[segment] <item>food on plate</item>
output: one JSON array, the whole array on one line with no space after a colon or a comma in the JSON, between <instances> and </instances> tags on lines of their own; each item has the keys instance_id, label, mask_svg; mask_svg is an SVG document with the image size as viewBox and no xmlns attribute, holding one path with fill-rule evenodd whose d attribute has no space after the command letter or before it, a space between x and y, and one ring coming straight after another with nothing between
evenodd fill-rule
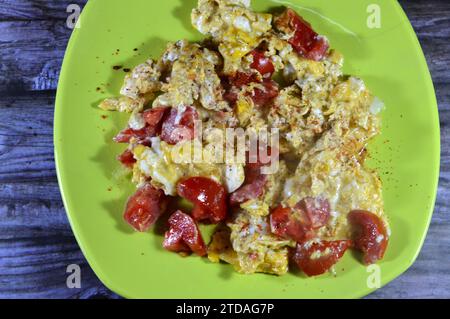
<instances>
[{"instance_id":1,"label":"food on plate","mask_svg":"<svg viewBox=\"0 0 450 319\"><path fill-rule=\"evenodd\" d=\"M383 258L388 245L390 231L384 212L381 181L377 173L365 166L368 142L380 133L383 103L369 91L361 79L343 73L343 56L331 48L328 39L316 31L311 24L290 8L278 13L259 13L251 9L250 0L200 0L192 12L192 25L206 37L203 42L195 43L184 40L169 44L159 60L149 59L127 74L119 98L108 98L98 106L104 110L130 113L128 124L113 140L127 146L118 159L131 174L138 191L127 200L124 219L137 231L146 232L164 213L168 218L163 247L171 252L206 257L213 263L224 262L231 264L237 272L245 274L262 273L282 275L294 266L310 277L330 272L349 249L359 250L363 264L374 264ZM277 140L258 139L255 145L250 138L239 145L240 134L228 139L230 130L260 137L266 132L276 132ZM209 243L205 242L199 224L213 225L215 230ZM170 204L181 200L190 205L190 209Z\"/></svg>"}]
</instances>

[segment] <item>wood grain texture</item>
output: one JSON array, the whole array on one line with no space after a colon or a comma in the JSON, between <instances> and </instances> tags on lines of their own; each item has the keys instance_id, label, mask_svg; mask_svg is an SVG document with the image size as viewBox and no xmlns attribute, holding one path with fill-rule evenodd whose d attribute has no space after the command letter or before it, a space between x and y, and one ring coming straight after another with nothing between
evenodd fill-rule
<instances>
[{"instance_id":1,"label":"wood grain texture","mask_svg":"<svg viewBox=\"0 0 450 319\"><path fill-rule=\"evenodd\" d=\"M67 220L59 192L55 173L53 153L53 115L55 91L64 52L71 30L66 27L66 8L69 3L84 5L85 1L48 0L0 0L0 164L0 251L0 298L119 298L103 286L89 267L78 247ZM367 298L450 298L450 219L450 73L448 69L450 59L450 2L443 0L403 0L401 3L409 17L418 35L428 61L435 84L438 99L441 125L442 150L441 174L435 211L430 229L423 249L416 263L403 275ZM82 289L68 289L66 285L66 267L71 264L79 264L82 270Z\"/></svg>"}]
</instances>

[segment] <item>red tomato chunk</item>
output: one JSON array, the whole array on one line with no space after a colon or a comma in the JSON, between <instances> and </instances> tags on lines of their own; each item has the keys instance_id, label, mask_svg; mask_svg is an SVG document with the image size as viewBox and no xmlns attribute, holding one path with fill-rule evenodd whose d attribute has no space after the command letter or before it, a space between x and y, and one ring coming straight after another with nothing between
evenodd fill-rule
<instances>
[{"instance_id":1,"label":"red tomato chunk","mask_svg":"<svg viewBox=\"0 0 450 319\"><path fill-rule=\"evenodd\" d=\"M162 123L163 125L163 120L169 109L168 107L157 107L144 111L143 115L144 119L147 124L147 126L151 127L154 132L154 135L157 135L161 133Z\"/></svg>"},{"instance_id":2,"label":"red tomato chunk","mask_svg":"<svg viewBox=\"0 0 450 319\"><path fill-rule=\"evenodd\" d=\"M321 228L327 224L330 214L330 206L328 200L308 197L301 201L293 208L279 206L271 213L270 218L271 232L282 238L295 240L296 242L301 243L313 238L315 234L314 230Z\"/></svg>"},{"instance_id":3,"label":"red tomato chunk","mask_svg":"<svg viewBox=\"0 0 450 319\"><path fill-rule=\"evenodd\" d=\"M271 148L265 145L258 145L258 148L253 155L247 152L246 157L245 178L244 185L230 195L230 204L234 206L238 205L250 200L259 198L264 195L266 185L268 181L267 175L262 174L262 168L271 164L272 157L279 156L278 151L274 152Z\"/></svg>"},{"instance_id":4,"label":"red tomato chunk","mask_svg":"<svg viewBox=\"0 0 450 319\"><path fill-rule=\"evenodd\" d=\"M249 177L248 173L246 173L246 179L244 185L230 195L230 204L234 206L235 205L241 204L247 201L258 198L264 194L264 188L267 183L267 176L259 174L254 177Z\"/></svg>"},{"instance_id":5,"label":"red tomato chunk","mask_svg":"<svg viewBox=\"0 0 450 319\"><path fill-rule=\"evenodd\" d=\"M146 125L143 129L137 130L133 130L132 128L128 128L120 132L113 140L118 143L130 143L133 137L137 143L149 146L150 144L150 139L160 134L162 122L164 116L168 108L160 107L157 108L151 109L144 111L142 115L146 121Z\"/></svg>"},{"instance_id":6,"label":"red tomato chunk","mask_svg":"<svg viewBox=\"0 0 450 319\"><path fill-rule=\"evenodd\" d=\"M135 163L136 163L136 159L135 159L133 154L130 150L126 149L122 154L118 156L118 159L125 167L132 168Z\"/></svg>"},{"instance_id":7,"label":"red tomato chunk","mask_svg":"<svg viewBox=\"0 0 450 319\"><path fill-rule=\"evenodd\" d=\"M250 67L258 71L262 76L266 78L270 78L273 74L275 72L275 68L270 58L266 57L263 51L257 50L255 50L250 53L253 57L253 61Z\"/></svg>"},{"instance_id":8,"label":"red tomato chunk","mask_svg":"<svg viewBox=\"0 0 450 319\"><path fill-rule=\"evenodd\" d=\"M278 29L288 34L294 34L288 41L299 54L308 59L319 61L325 57L329 48L329 43L325 38L317 34L313 29L310 24L301 17L292 9L287 9L275 22Z\"/></svg>"},{"instance_id":9,"label":"red tomato chunk","mask_svg":"<svg viewBox=\"0 0 450 319\"><path fill-rule=\"evenodd\" d=\"M187 107L185 111L181 114L178 114L178 110L174 108L171 109L168 117L162 125L161 139L169 144L174 145L180 142L187 140L192 140L195 136L194 127L195 121L199 120L199 116L195 108L191 107Z\"/></svg>"},{"instance_id":10,"label":"red tomato chunk","mask_svg":"<svg viewBox=\"0 0 450 319\"><path fill-rule=\"evenodd\" d=\"M224 84L223 85L225 89L224 99L231 104L235 104L238 98L238 93L243 87L252 83L256 83L263 87L260 88L254 88L252 92L247 94L253 101L256 106L261 107L266 105L279 95L279 88L277 83L269 78L265 78L261 80L256 73L248 73L238 72L232 77L230 77L224 80Z\"/></svg>"},{"instance_id":11,"label":"red tomato chunk","mask_svg":"<svg viewBox=\"0 0 450 319\"><path fill-rule=\"evenodd\" d=\"M124 217L125 221L133 227L136 231L143 232L147 231L158 219L164 212L167 206L167 198L163 191L155 188L149 184L146 184L139 188L135 194L130 197L127 203Z\"/></svg>"},{"instance_id":12,"label":"red tomato chunk","mask_svg":"<svg viewBox=\"0 0 450 319\"><path fill-rule=\"evenodd\" d=\"M251 98L256 106L261 107L265 106L275 98L277 97L279 93L279 89L278 84L274 81L269 79L265 79L262 83L263 88L255 88L251 94Z\"/></svg>"},{"instance_id":13,"label":"red tomato chunk","mask_svg":"<svg viewBox=\"0 0 450 319\"><path fill-rule=\"evenodd\" d=\"M154 136L153 131L150 127L146 127L140 130L134 130L130 128L128 128L120 132L113 140L117 143L130 143L133 137L135 139L138 144L149 145L150 145L150 138Z\"/></svg>"},{"instance_id":14,"label":"red tomato chunk","mask_svg":"<svg viewBox=\"0 0 450 319\"><path fill-rule=\"evenodd\" d=\"M309 245L303 244L297 244L295 252L293 256L293 260L300 270L302 270L307 276L317 276L325 273L340 260L347 250L353 244L348 240L342 240L340 241L323 241Z\"/></svg>"},{"instance_id":15,"label":"red tomato chunk","mask_svg":"<svg viewBox=\"0 0 450 319\"><path fill-rule=\"evenodd\" d=\"M191 251L200 256L205 256L207 252L206 246L202 238L202 236L194 220L188 215L179 210L172 215L169 220L169 231L166 232L163 247L168 250L174 252L180 252L189 253Z\"/></svg>"},{"instance_id":16,"label":"red tomato chunk","mask_svg":"<svg viewBox=\"0 0 450 319\"><path fill-rule=\"evenodd\" d=\"M364 255L363 260L365 264L371 264L375 263L383 258L388 244L388 238L387 231L383 222L377 215L367 211L356 210L349 213L348 219L354 230L354 237L353 237L355 248L361 251Z\"/></svg>"},{"instance_id":17,"label":"red tomato chunk","mask_svg":"<svg viewBox=\"0 0 450 319\"><path fill-rule=\"evenodd\" d=\"M192 202L196 206L193 216L198 221L204 221L216 224L226 219L227 215L227 194L225 188L220 184L211 179L203 177L194 177L181 181L177 186L178 195Z\"/></svg>"}]
</instances>

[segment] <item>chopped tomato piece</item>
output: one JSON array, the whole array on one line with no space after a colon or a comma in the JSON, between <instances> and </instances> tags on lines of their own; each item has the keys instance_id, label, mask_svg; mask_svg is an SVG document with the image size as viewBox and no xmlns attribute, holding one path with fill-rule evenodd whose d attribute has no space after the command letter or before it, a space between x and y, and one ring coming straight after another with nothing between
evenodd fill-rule
<instances>
[{"instance_id":1,"label":"chopped tomato piece","mask_svg":"<svg viewBox=\"0 0 450 319\"><path fill-rule=\"evenodd\" d=\"M270 58L266 57L263 51L257 50L255 50L251 52L251 53L253 57L253 61L250 67L258 71L263 77L267 78L272 76L275 71L275 68Z\"/></svg>"},{"instance_id":2,"label":"chopped tomato piece","mask_svg":"<svg viewBox=\"0 0 450 319\"><path fill-rule=\"evenodd\" d=\"M251 83L260 82L260 81L256 73L250 73L238 72L230 79L231 85L240 88Z\"/></svg>"},{"instance_id":3,"label":"chopped tomato piece","mask_svg":"<svg viewBox=\"0 0 450 319\"><path fill-rule=\"evenodd\" d=\"M326 225L330 216L329 211L330 209L329 202L326 200L307 197L301 201L293 208L279 206L271 213L270 218L271 232L282 238L295 240L298 244L314 237L314 230L318 229Z\"/></svg>"},{"instance_id":4,"label":"chopped tomato piece","mask_svg":"<svg viewBox=\"0 0 450 319\"><path fill-rule=\"evenodd\" d=\"M261 169L265 166L271 165L272 156L279 156L278 151L274 151L272 148L265 145L259 144L258 149L254 152L258 154L253 154L249 151L246 155L245 180L243 186L230 195L230 204L234 206L238 205L250 200L258 198L264 194L266 184L268 180L267 175L263 174Z\"/></svg>"},{"instance_id":5,"label":"chopped tomato piece","mask_svg":"<svg viewBox=\"0 0 450 319\"><path fill-rule=\"evenodd\" d=\"M205 256L207 252L206 247L201 234L195 221L188 215L179 210L174 213L169 219L169 230L165 234L165 239L163 245L165 249L175 252L189 252L191 251L200 256Z\"/></svg>"},{"instance_id":6,"label":"chopped tomato piece","mask_svg":"<svg viewBox=\"0 0 450 319\"><path fill-rule=\"evenodd\" d=\"M155 136L153 130L148 127L146 127L140 130L134 130L130 128L128 128L120 132L113 140L117 143L130 143L132 138L135 138L138 144L142 144L149 145L150 143L150 138Z\"/></svg>"},{"instance_id":7,"label":"chopped tomato piece","mask_svg":"<svg viewBox=\"0 0 450 319\"><path fill-rule=\"evenodd\" d=\"M347 250L353 244L348 240L342 240L340 241L324 241L311 244L297 244L296 250L293 256L293 261L295 262L299 269L309 276L315 276L323 274L327 271L340 260Z\"/></svg>"},{"instance_id":8,"label":"chopped tomato piece","mask_svg":"<svg viewBox=\"0 0 450 319\"><path fill-rule=\"evenodd\" d=\"M307 197L301 201L296 205L296 209L297 209L305 213L308 221L308 225L310 225L313 229L317 229L322 227L326 225L330 216L330 205L327 199Z\"/></svg>"},{"instance_id":9,"label":"chopped tomato piece","mask_svg":"<svg viewBox=\"0 0 450 319\"><path fill-rule=\"evenodd\" d=\"M194 219L198 221L207 220L210 218L208 210L204 209L202 206L198 205L194 205L193 210L192 208L191 214Z\"/></svg>"},{"instance_id":10,"label":"chopped tomato piece","mask_svg":"<svg viewBox=\"0 0 450 319\"><path fill-rule=\"evenodd\" d=\"M181 114L179 114L178 109L172 108L168 117L162 125L161 139L169 144L174 145L180 142L187 140L191 140L195 137L194 127L195 121L199 119L199 116L195 108L191 107L187 107L185 111Z\"/></svg>"},{"instance_id":11,"label":"chopped tomato piece","mask_svg":"<svg viewBox=\"0 0 450 319\"><path fill-rule=\"evenodd\" d=\"M143 232L147 231L165 211L167 204L167 198L162 190L158 190L149 184L146 184L139 188L135 194L130 197L127 203L124 218L136 231Z\"/></svg>"},{"instance_id":12,"label":"chopped tomato piece","mask_svg":"<svg viewBox=\"0 0 450 319\"><path fill-rule=\"evenodd\" d=\"M143 115L144 119L148 126L152 128L154 132L155 135L160 134L161 132L162 125L163 119L169 108L165 107L157 107L144 111Z\"/></svg>"},{"instance_id":13,"label":"chopped tomato piece","mask_svg":"<svg viewBox=\"0 0 450 319\"><path fill-rule=\"evenodd\" d=\"M167 250L178 253L190 253L191 251L190 247L183 241L183 232L180 230L176 228L170 227L168 231L166 232L164 237L163 247Z\"/></svg>"},{"instance_id":14,"label":"chopped tomato piece","mask_svg":"<svg viewBox=\"0 0 450 319\"><path fill-rule=\"evenodd\" d=\"M291 239L297 242L303 242L310 239L315 235L312 229L303 218L305 218L301 214L292 208L279 206L271 213L270 218L270 224L272 233L282 238L287 239Z\"/></svg>"},{"instance_id":15,"label":"chopped tomato piece","mask_svg":"<svg viewBox=\"0 0 450 319\"><path fill-rule=\"evenodd\" d=\"M288 41L298 53L308 59L319 61L326 55L329 45L328 41L323 37L317 34L313 29L310 24L306 21L293 10L288 8L281 16L277 18L275 23L278 29L288 34L294 34Z\"/></svg>"},{"instance_id":16,"label":"chopped tomato piece","mask_svg":"<svg viewBox=\"0 0 450 319\"><path fill-rule=\"evenodd\" d=\"M126 149L122 154L118 156L118 160L126 167L132 168L135 163L136 163L136 159L135 159L133 154L130 150Z\"/></svg>"},{"instance_id":17,"label":"chopped tomato piece","mask_svg":"<svg viewBox=\"0 0 450 319\"><path fill-rule=\"evenodd\" d=\"M132 128L128 128L122 131L115 137L114 136L114 141L118 143L130 143L132 138L135 138L138 144L150 145L150 138L155 136L160 133L162 123L161 123L167 108L162 107L146 110L143 114L144 120L146 121L146 125L143 129L137 130L133 130Z\"/></svg>"},{"instance_id":18,"label":"chopped tomato piece","mask_svg":"<svg viewBox=\"0 0 450 319\"><path fill-rule=\"evenodd\" d=\"M326 38L322 37L323 36L318 36L317 39L310 49L305 55L306 58L316 61L319 61L323 59L327 54L329 48L329 44Z\"/></svg>"},{"instance_id":19,"label":"chopped tomato piece","mask_svg":"<svg viewBox=\"0 0 450 319\"><path fill-rule=\"evenodd\" d=\"M237 72L234 76L224 80L223 85L225 89L224 98L227 101L232 104L235 104L238 98L238 93L243 87L252 83L260 83L262 86L262 88L254 88L253 92L249 93L248 94L255 104L255 105L260 107L264 106L273 99L279 94L279 88L277 83L269 78L265 78L261 80L256 73L249 73Z\"/></svg>"},{"instance_id":20,"label":"chopped tomato piece","mask_svg":"<svg viewBox=\"0 0 450 319\"><path fill-rule=\"evenodd\" d=\"M237 102L238 96L237 92L233 89L235 88L230 88L226 89L223 95L224 100L233 105Z\"/></svg>"},{"instance_id":21,"label":"chopped tomato piece","mask_svg":"<svg viewBox=\"0 0 450 319\"><path fill-rule=\"evenodd\" d=\"M227 215L227 196L225 188L220 184L211 179L204 177L192 177L178 183L177 188L178 195L194 203L194 204L198 208L194 209L194 219L201 221L207 221L216 224L226 219Z\"/></svg>"},{"instance_id":22,"label":"chopped tomato piece","mask_svg":"<svg viewBox=\"0 0 450 319\"><path fill-rule=\"evenodd\" d=\"M245 202L254 199L258 198L264 194L264 188L267 182L267 176L260 174L255 177L249 178L246 172L246 179L244 185L230 195L230 204L234 206Z\"/></svg>"},{"instance_id":23,"label":"chopped tomato piece","mask_svg":"<svg viewBox=\"0 0 450 319\"><path fill-rule=\"evenodd\" d=\"M146 125L143 129L139 130L133 130L132 128L128 128L120 132L114 139L115 142L120 143L130 143L132 138L135 138L138 144L150 145L150 138L155 136L160 133L163 118L168 108L162 107L151 109L144 111L143 115Z\"/></svg>"},{"instance_id":24,"label":"chopped tomato piece","mask_svg":"<svg viewBox=\"0 0 450 319\"><path fill-rule=\"evenodd\" d=\"M222 85L224 88L225 92L223 96L224 100L225 100L231 104L235 104L238 98L238 93L240 89L244 86L254 82L260 82L260 81L256 73L251 73L237 72L234 76L224 77L222 79Z\"/></svg>"},{"instance_id":25,"label":"chopped tomato piece","mask_svg":"<svg viewBox=\"0 0 450 319\"><path fill-rule=\"evenodd\" d=\"M354 228L354 235L353 237L355 246L358 250L362 251L364 255L363 259L365 264L371 264L375 263L383 258L388 244L388 240L389 240L385 226L382 220L376 215L367 211L356 210L349 213L348 218L349 222Z\"/></svg>"},{"instance_id":26,"label":"chopped tomato piece","mask_svg":"<svg viewBox=\"0 0 450 319\"><path fill-rule=\"evenodd\" d=\"M264 79L263 84L262 82L263 88L264 89L256 88L255 88L251 95L251 97L256 106L257 106L261 107L266 105L276 97L278 96L279 92L278 84L274 81L269 79Z\"/></svg>"}]
</instances>

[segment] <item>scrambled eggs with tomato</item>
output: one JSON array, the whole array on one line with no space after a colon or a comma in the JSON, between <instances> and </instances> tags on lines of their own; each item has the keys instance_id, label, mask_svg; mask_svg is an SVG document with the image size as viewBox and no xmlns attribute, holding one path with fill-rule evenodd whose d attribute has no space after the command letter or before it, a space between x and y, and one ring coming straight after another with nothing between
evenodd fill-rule
<instances>
[{"instance_id":1,"label":"scrambled eggs with tomato","mask_svg":"<svg viewBox=\"0 0 450 319\"><path fill-rule=\"evenodd\" d=\"M263 273L284 275L292 264L309 276L320 275L331 270L349 248L362 251L362 261L369 265L383 258L389 239L389 229L384 215L381 183L377 173L364 166L367 143L380 132L380 113L384 107L382 102L372 95L361 79L343 74L343 56L330 48L328 39L314 31L313 27L291 8L275 14L253 12L249 0L200 0L192 12L192 25L207 38L199 44L183 40L170 44L159 60L149 59L126 76L120 97L107 99L100 104L101 109L130 113L129 125L113 139L128 146L118 159L132 171L138 190L127 202L124 218L136 231L147 231L162 214L170 214L163 245L167 250L185 255L194 253L215 262L227 262L242 274ZM248 160L249 146L231 148L233 155L243 152L244 162L227 162L224 155L216 152L217 146L229 146L222 137L229 128L238 128L259 132L267 128L279 130L280 136L278 148L262 145L268 155L277 153L278 169L270 174L264 170L269 165L258 157L254 163ZM193 203L192 211L170 210L168 203L176 197L181 197ZM198 223L217 224L217 229L210 243L205 243L198 227ZM184 155L197 154L197 161L179 161ZM199 123L205 136L199 135Z\"/></svg>"}]
</instances>

